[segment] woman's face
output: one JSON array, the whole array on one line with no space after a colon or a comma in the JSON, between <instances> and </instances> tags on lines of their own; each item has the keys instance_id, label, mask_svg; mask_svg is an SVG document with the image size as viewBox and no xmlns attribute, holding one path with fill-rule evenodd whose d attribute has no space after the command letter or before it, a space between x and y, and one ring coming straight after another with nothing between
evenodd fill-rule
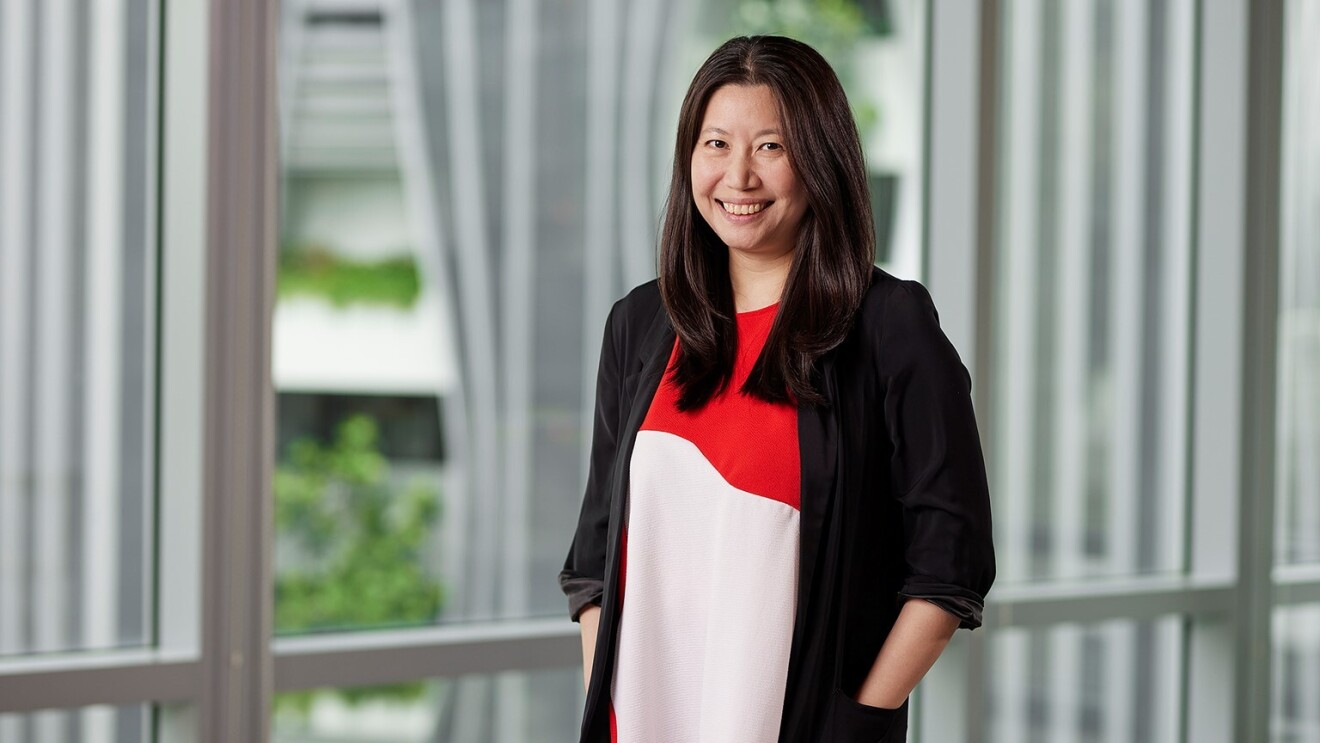
<instances>
[{"instance_id":1,"label":"woman's face","mask_svg":"<svg viewBox=\"0 0 1320 743\"><path fill-rule=\"evenodd\" d=\"M798 230L806 210L806 195L789 161L775 97L767 86L726 85L713 92L705 111L691 163L691 183L696 208L728 248L772 258L791 252L796 246Z\"/></svg>"}]
</instances>

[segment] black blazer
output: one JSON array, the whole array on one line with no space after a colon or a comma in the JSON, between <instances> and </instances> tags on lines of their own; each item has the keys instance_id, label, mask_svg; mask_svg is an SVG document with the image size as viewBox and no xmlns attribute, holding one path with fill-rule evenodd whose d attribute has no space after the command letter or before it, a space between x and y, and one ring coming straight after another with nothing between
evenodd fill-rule
<instances>
[{"instance_id":1,"label":"black blazer","mask_svg":"<svg viewBox=\"0 0 1320 743\"><path fill-rule=\"evenodd\" d=\"M780 743L836 743L906 739L907 703L892 711L864 706L853 700L907 597L924 598L956 615L967 630L980 626L984 599L995 577L990 502L982 452L972 405L970 375L939 325L936 309L925 287L876 268L852 329L843 343L817 361L812 384L829 401L827 406L798 405L801 475L800 553L798 598L780 736ZM614 666L619 614L617 595L620 539L633 442L657 389L676 337L653 279L614 304L607 320L599 366L588 483L577 528L560 579L574 621L588 603L603 606L580 739L582 743L609 742L608 697Z\"/></svg>"}]
</instances>

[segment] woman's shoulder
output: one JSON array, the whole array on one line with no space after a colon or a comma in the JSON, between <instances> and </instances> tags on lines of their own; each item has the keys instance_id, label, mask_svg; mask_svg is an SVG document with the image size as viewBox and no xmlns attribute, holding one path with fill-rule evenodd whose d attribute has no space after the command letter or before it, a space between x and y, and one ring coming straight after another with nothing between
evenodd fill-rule
<instances>
[{"instance_id":1,"label":"woman's shoulder","mask_svg":"<svg viewBox=\"0 0 1320 743\"><path fill-rule=\"evenodd\" d=\"M635 287L615 302L610 314L610 322L615 325L617 331L634 331L643 330L651 324L657 311L662 307L662 302L657 279L652 279Z\"/></svg>"},{"instance_id":2,"label":"woman's shoulder","mask_svg":"<svg viewBox=\"0 0 1320 743\"><path fill-rule=\"evenodd\" d=\"M653 279L635 287L613 304L606 319L605 332L608 343L623 357L631 357L644 352L643 346L649 338L653 338L662 320L663 306L657 280Z\"/></svg>"},{"instance_id":3,"label":"woman's shoulder","mask_svg":"<svg viewBox=\"0 0 1320 743\"><path fill-rule=\"evenodd\" d=\"M878 341L881 336L906 329L918 329L932 321L938 324L938 318L930 293L920 281L900 278L878 267L873 267L870 284L859 307L855 323L861 332Z\"/></svg>"},{"instance_id":4,"label":"woman's shoulder","mask_svg":"<svg viewBox=\"0 0 1320 743\"><path fill-rule=\"evenodd\" d=\"M660 304L659 280L656 278L635 286L624 296L618 300L616 304L635 311L640 310L648 312L653 312L656 306Z\"/></svg>"},{"instance_id":5,"label":"woman's shoulder","mask_svg":"<svg viewBox=\"0 0 1320 743\"><path fill-rule=\"evenodd\" d=\"M929 291L920 281L900 278L876 267L872 274L872 282L859 308L853 330L854 339L861 347L858 359L886 376L915 368L952 368L959 359L956 351L941 327L938 312Z\"/></svg>"}]
</instances>

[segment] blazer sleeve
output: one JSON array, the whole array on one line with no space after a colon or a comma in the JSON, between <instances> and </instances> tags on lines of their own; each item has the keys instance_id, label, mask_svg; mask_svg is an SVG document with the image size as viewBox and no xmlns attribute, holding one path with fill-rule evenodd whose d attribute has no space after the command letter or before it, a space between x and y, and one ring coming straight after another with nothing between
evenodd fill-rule
<instances>
[{"instance_id":1,"label":"blazer sleeve","mask_svg":"<svg viewBox=\"0 0 1320 743\"><path fill-rule=\"evenodd\" d=\"M581 611L591 604L600 605L604 589L604 578L610 508L609 485L619 431L621 387L620 333L623 325L617 319L621 302L615 304L607 317L597 373L595 409L587 482L578 522L564 566L559 575L559 584L568 599L570 618L578 622Z\"/></svg>"},{"instance_id":2,"label":"blazer sleeve","mask_svg":"<svg viewBox=\"0 0 1320 743\"><path fill-rule=\"evenodd\" d=\"M984 599L996 575L988 481L971 396L971 376L940 326L937 311L927 289L916 281L902 281L886 299L880 346L884 417L892 445L891 488L902 509L906 571L897 599L900 604L910 598L924 598L960 618L959 628L975 629L981 625Z\"/></svg>"}]
</instances>

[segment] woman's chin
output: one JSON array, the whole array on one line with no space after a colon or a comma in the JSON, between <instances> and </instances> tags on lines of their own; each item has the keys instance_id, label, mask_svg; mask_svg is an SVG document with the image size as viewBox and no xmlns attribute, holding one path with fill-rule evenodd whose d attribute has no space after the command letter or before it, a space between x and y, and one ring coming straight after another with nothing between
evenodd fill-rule
<instances>
[{"instance_id":1,"label":"woman's chin","mask_svg":"<svg viewBox=\"0 0 1320 743\"><path fill-rule=\"evenodd\" d=\"M765 258L776 258L793 251L791 245L787 250L776 244L765 240L755 241L744 239L740 240L722 240L731 252L750 257Z\"/></svg>"}]
</instances>

